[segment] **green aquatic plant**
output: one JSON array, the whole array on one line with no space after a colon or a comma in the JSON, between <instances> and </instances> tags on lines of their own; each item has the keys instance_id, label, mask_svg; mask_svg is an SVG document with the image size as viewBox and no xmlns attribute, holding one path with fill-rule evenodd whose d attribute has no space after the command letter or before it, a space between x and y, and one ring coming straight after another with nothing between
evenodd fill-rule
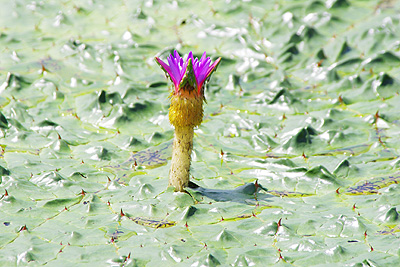
<instances>
[{"instance_id":1,"label":"green aquatic plant","mask_svg":"<svg viewBox=\"0 0 400 267\"><path fill-rule=\"evenodd\" d=\"M245 1L10 1L3 0L0 21L0 266L217 266L400 266L400 138L400 85L400 25L399 21L400 1L307 0ZM165 78L154 59L155 54L169 66L169 47L177 47L178 52L198 51L188 63L186 54L181 54L187 71L178 80L178 87L190 70L196 73L195 58L201 59L204 50L212 60L209 66L221 55L222 60L206 88L203 121L195 131L188 193L174 193L171 185L167 190L174 132L168 120L169 96L176 86ZM187 80L195 85L192 94L198 94L197 80ZM266 189L257 191L255 180Z\"/></svg>"},{"instance_id":2,"label":"green aquatic plant","mask_svg":"<svg viewBox=\"0 0 400 267\"><path fill-rule=\"evenodd\" d=\"M207 81L208 81L220 62L221 58L218 58L215 62L211 64L211 58L206 56L205 51L200 59L194 58L191 51L188 55L185 62L176 50L167 58L168 64L164 63L160 58L156 57L156 61L174 84L174 89L171 95L171 104L169 110L169 118L170 122L175 128L171 166L169 180L169 185L175 187L175 191L183 191L188 184L191 160L191 156L193 145L194 127L201 125L203 117L204 87Z\"/></svg>"}]
</instances>

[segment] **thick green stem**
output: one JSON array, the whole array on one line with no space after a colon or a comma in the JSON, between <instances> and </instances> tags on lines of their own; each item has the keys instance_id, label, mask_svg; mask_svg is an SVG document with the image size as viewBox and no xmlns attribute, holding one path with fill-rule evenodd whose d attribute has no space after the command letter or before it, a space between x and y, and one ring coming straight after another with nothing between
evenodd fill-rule
<instances>
[{"instance_id":1,"label":"thick green stem","mask_svg":"<svg viewBox=\"0 0 400 267\"><path fill-rule=\"evenodd\" d=\"M191 160L191 154L193 146L194 127L190 126L183 126L179 127L175 127L175 134L173 144L173 151L171 165L169 180L169 185L174 186L176 191L184 192L184 187L188 186Z\"/></svg>"}]
</instances>

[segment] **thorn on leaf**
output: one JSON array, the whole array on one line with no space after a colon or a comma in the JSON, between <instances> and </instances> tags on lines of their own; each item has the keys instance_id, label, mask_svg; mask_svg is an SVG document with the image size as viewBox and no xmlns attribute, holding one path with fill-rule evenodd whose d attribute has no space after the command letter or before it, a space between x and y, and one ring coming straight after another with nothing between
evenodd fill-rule
<instances>
[{"instance_id":1,"label":"thorn on leaf","mask_svg":"<svg viewBox=\"0 0 400 267\"><path fill-rule=\"evenodd\" d=\"M255 186L256 192L260 186L259 187L258 179L257 179L254 184Z\"/></svg>"},{"instance_id":2,"label":"thorn on leaf","mask_svg":"<svg viewBox=\"0 0 400 267\"><path fill-rule=\"evenodd\" d=\"M340 187L336 189L336 194L338 194L339 196L340 192L339 191Z\"/></svg>"},{"instance_id":3,"label":"thorn on leaf","mask_svg":"<svg viewBox=\"0 0 400 267\"><path fill-rule=\"evenodd\" d=\"M377 121L380 117L379 112L378 110L374 116Z\"/></svg>"}]
</instances>

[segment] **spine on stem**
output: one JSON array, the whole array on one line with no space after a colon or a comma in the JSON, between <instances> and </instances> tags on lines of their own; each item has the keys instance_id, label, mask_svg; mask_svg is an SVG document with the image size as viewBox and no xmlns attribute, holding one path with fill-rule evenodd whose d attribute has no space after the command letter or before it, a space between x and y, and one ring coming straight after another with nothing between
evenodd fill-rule
<instances>
[{"instance_id":1,"label":"spine on stem","mask_svg":"<svg viewBox=\"0 0 400 267\"><path fill-rule=\"evenodd\" d=\"M191 156L193 145L194 127L195 127L201 124L203 115L203 97L197 97L189 91L181 91L181 94L176 94L171 97L171 104L169 112L169 117L171 124L175 126L175 131L174 135L172 159L169 180L169 185L175 187L175 191L183 191L186 186L188 185L190 177L190 172Z\"/></svg>"},{"instance_id":2,"label":"spine on stem","mask_svg":"<svg viewBox=\"0 0 400 267\"><path fill-rule=\"evenodd\" d=\"M194 127L176 127L175 130L173 145L173 148L171 165L169 181L169 185L175 187L175 191L183 191L183 188L187 186L190 178L189 176L190 172L191 156L193 145L193 137Z\"/></svg>"}]
</instances>

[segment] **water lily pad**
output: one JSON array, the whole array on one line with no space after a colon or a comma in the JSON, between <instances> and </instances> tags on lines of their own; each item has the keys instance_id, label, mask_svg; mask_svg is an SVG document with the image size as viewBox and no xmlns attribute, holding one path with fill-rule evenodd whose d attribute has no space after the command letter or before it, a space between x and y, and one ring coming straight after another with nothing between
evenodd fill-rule
<instances>
[{"instance_id":1,"label":"water lily pad","mask_svg":"<svg viewBox=\"0 0 400 267\"><path fill-rule=\"evenodd\" d=\"M3 265L40 265L63 266L87 265L144 266L204 266L312 265L387 266L399 265L399 140L400 125L399 106L399 1L318 1L185 1L81 2L67 0L59 3L3 1L0 13L0 207L0 256ZM195 129L191 168L191 184L186 193L177 193L167 186L174 131L168 120L170 84L153 60L155 56L165 59L176 49L182 56L191 51L199 58L205 50L212 59L222 57L220 65L206 89L203 123Z\"/></svg>"}]
</instances>

